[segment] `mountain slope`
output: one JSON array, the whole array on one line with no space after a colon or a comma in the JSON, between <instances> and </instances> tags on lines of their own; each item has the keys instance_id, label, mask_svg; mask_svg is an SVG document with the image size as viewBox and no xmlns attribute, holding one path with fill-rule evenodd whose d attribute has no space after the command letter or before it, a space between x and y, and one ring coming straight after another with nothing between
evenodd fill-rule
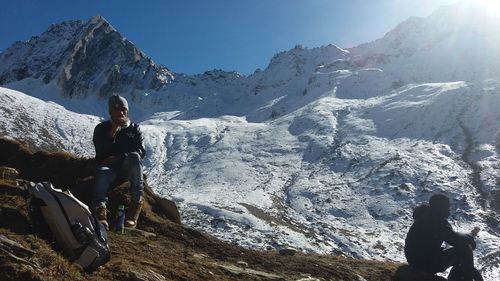
<instances>
[{"instance_id":1,"label":"mountain slope","mask_svg":"<svg viewBox=\"0 0 500 281\"><path fill-rule=\"evenodd\" d=\"M463 83L447 83L409 86L390 95L363 100L342 100L332 97L325 97L294 113L265 123L251 123L241 118L228 116L224 118L168 121L152 118L142 123L149 153L145 163L148 177L161 195L173 197L179 204L185 223L247 247L269 248L297 247L307 251L330 253L344 252L357 257L401 259L404 234L411 221L411 208L437 190L444 191L454 200L456 227L466 232L477 226L481 228L479 249L484 256L497 250L495 216L482 206L481 192L496 188L486 183L479 190L470 179L474 171L463 160L459 151L465 149L465 138L457 118L470 113L462 108L470 98L470 86ZM79 148L87 155L92 155L90 131L98 119L79 119L79 135L89 135ZM484 116L478 116L479 124L468 124L473 131L481 132L498 130L497 123L482 122L490 113L485 109ZM491 139L484 139L486 146L481 153L488 157L481 157L479 163L496 163L499 154L487 149ZM431 108L449 108L449 117L441 119L443 124L436 122L441 114L435 116L424 112L436 112ZM481 177L496 179L499 169L486 164ZM499 98L485 91L487 105L495 106ZM13 91L2 90L7 94L30 99L32 98ZM10 130L14 138L26 138L27 134L16 136L15 131ZM437 142L455 142L454 147ZM60 116L60 112L47 110ZM420 100L421 107L414 105Z\"/></svg>"},{"instance_id":2,"label":"mountain slope","mask_svg":"<svg viewBox=\"0 0 500 281\"><path fill-rule=\"evenodd\" d=\"M497 31L500 26L500 15L486 10L484 6L471 2L442 7L426 18L419 18L413 17L403 22L384 36L376 41L360 45L349 50L353 56L353 63L364 66L377 67L398 78L404 83L421 82L443 82L465 80L465 81L478 80L500 76L500 68L496 62L500 59L500 38Z\"/></svg>"},{"instance_id":3,"label":"mountain slope","mask_svg":"<svg viewBox=\"0 0 500 281\"><path fill-rule=\"evenodd\" d=\"M342 253L357 257L403 260L402 248L406 231L411 223L411 209L435 192L444 192L452 198L454 228L467 232L478 226L478 263L489 280L500 278L496 267L500 262L498 254L500 232L498 214L500 210L499 167L500 154L499 76L496 70L494 44L487 40L497 36L482 24L471 32L470 25L439 24L457 21L456 5L423 19L410 19L378 41L347 50L332 45L310 49L299 46L273 57L268 67L247 77L218 70L190 76L180 74L159 88L135 88L133 83L119 82L129 99L133 119L140 122L146 137L147 157L144 164L149 179L161 195L173 198L180 207L185 223L245 247L282 249L291 246L307 252ZM80 155L91 156L93 152L90 135L99 118L90 115L106 117L105 99L91 91L77 98L62 98L60 85L54 79L45 84L40 78L30 77L4 84L40 99L33 99L21 93L1 88L2 133L17 139L37 140L40 129L27 130L29 122L41 128L40 115L51 125L63 115L74 121L64 125L62 131L48 130L47 137L35 144L45 147L51 142ZM39 108L54 106L54 110L34 111L24 110L20 104L32 102ZM476 54L462 61L452 59L465 53ZM62 110L51 102L60 104L70 111L88 114L82 115ZM36 121L14 122L10 116L20 116L15 118ZM471 38L479 45L461 44ZM476 55L478 48L491 51ZM434 25L439 26L432 32L426 32Z\"/></svg>"},{"instance_id":4,"label":"mountain slope","mask_svg":"<svg viewBox=\"0 0 500 281\"><path fill-rule=\"evenodd\" d=\"M0 280L58 280L62 279L79 280L269 280L325 279L348 280L389 280L398 265L394 263L356 260L344 257L322 256L315 254L283 254L273 251L255 251L228 244L188 227L170 222L154 202L148 192L144 210L139 220L140 231L127 230L123 236L109 231L109 241L112 259L98 270L90 274L84 273L65 258L57 247L33 233L29 225L25 199L24 180L38 180L42 176L56 184L61 183L60 179L65 177L72 192L77 188L88 190L91 186L90 173L94 162L57 151L53 154L42 151L33 152L15 142L0 139L0 166L7 164L18 168L23 179L5 176L5 169L1 166L0 193L0 276ZM12 243L6 244L6 239L18 243L18 247L11 247Z\"/></svg>"},{"instance_id":5,"label":"mountain slope","mask_svg":"<svg viewBox=\"0 0 500 281\"><path fill-rule=\"evenodd\" d=\"M36 147L51 150L57 150L63 148L83 156L89 156L93 154L93 148L91 144L92 133L95 125L100 119L95 116L80 114L66 110L63 106L50 102L46 102L22 93L4 88L0 88L0 110L1 114L0 123L0 131L4 133L7 132L9 137L17 139L22 139Z\"/></svg>"}]
</instances>

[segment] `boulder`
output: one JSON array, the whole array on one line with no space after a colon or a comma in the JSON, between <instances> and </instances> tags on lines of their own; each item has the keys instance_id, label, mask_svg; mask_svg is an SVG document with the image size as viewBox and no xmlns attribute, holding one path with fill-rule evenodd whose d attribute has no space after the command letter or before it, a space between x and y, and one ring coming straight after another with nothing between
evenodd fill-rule
<instances>
[{"instance_id":1,"label":"boulder","mask_svg":"<svg viewBox=\"0 0 500 281\"><path fill-rule=\"evenodd\" d=\"M296 254L297 250L292 248L284 248L279 250L279 254L285 256L292 256Z\"/></svg>"}]
</instances>

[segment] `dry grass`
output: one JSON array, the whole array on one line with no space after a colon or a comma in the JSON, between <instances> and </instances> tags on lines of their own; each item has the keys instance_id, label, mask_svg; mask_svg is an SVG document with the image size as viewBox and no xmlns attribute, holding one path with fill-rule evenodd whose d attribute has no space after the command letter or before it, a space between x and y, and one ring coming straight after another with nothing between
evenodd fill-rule
<instances>
[{"instance_id":1,"label":"dry grass","mask_svg":"<svg viewBox=\"0 0 500 281\"><path fill-rule=\"evenodd\" d=\"M139 220L139 228L154 233L158 236L149 238L130 232L120 235L109 232L109 241L112 257L108 263L92 274L86 274L62 256L54 244L33 234L28 223L24 192L14 185L4 182L0 187L0 233L34 251L35 255L24 262L11 258L8 254L0 252L0 280L204 280L267 280L272 276L279 276L279 280L294 280L311 277L321 280L359 280L358 275L369 281L391 281L391 275L398 265L393 263L359 260L338 256L329 256L298 253L292 256L279 255L276 251L255 251L228 244L208 235L169 221L168 216L155 200L155 195L148 191L145 209ZM66 174L65 182L80 196L85 196L93 183L88 174L89 160L76 158L66 154L34 153L17 144L8 143L0 138L0 166L9 164L15 167L26 180L35 181L46 173L45 177L49 179ZM8 145L11 149L9 153L4 152ZM51 163L49 168L40 163ZM38 170L35 174L29 170Z\"/></svg>"}]
</instances>

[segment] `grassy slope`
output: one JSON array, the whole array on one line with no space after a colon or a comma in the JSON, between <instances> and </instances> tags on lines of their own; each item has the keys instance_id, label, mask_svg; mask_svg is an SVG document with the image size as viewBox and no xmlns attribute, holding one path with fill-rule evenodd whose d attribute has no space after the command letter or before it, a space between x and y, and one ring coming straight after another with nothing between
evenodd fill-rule
<instances>
[{"instance_id":1,"label":"grassy slope","mask_svg":"<svg viewBox=\"0 0 500 281\"><path fill-rule=\"evenodd\" d=\"M28 221L23 191L14 185L0 181L0 233L34 251L34 255L24 261L14 258L4 251L0 251L0 280L199 280L269 280L275 278L279 280L297 280L301 278L313 277L322 280L359 280L358 275L366 279L375 281L388 280L399 264L395 263L360 260L337 256L327 256L298 253L292 256L285 256L273 251L264 252L246 249L220 241L208 235L169 221L152 199L155 195L149 194L149 199L139 223L139 228L156 234L157 236L148 238L135 232L128 232L123 235L109 233L109 242L112 253L112 260L93 274L85 274L63 257L55 247L32 233ZM88 177L90 161L62 153L51 154L43 152L33 153L21 145L4 139L0 139L0 166L12 166L20 171L20 176L27 180L36 181L47 179L74 188L82 184L82 177ZM43 173L52 173L44 178Z\"/></svg>"}]
</instances>

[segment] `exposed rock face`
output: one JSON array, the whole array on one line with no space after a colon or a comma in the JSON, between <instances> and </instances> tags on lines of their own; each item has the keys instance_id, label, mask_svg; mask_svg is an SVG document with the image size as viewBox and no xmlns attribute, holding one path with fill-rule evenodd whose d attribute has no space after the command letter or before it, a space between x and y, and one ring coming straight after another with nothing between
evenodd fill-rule
<instances>
[{"instance_id":1,"label":"exposed rock face","mask_svg":"<svg viewBox=\"0 0 500 281\"><path fill-rule=\"evenodd\" d=\"M89 94L95 94L102 97L115 92L122 93L131 93L135 90L152 89L156 90L172 81L175 77L165 66L158 66L148 57L120 34L101 16L97 16L87 21L69 21L50 26L48 30L38 37L32 37L29 41L17 42L0 55L0 85L29 78L42 79L46 83L54 82L61 90L62 94L68 96L85 96Z\"/></svg>"},{"instance_id":2,"label":"exposed rock face","mask_svg":"<svg viewBox=\"0 0 500 281\"><path fill-rule=\"evenodd\" d=\"M26 78L31 77L36 79L41 78L47 83L51 81L55 76L59 65L63 60L61 55L81 30L84 24L84 21L67 21L62 23L51 25L42 35L33 37L29 40L16 42L6 50L0 54L0 84L5 84L10 82L22 80Z\"/></svg>"}]
</instances>

